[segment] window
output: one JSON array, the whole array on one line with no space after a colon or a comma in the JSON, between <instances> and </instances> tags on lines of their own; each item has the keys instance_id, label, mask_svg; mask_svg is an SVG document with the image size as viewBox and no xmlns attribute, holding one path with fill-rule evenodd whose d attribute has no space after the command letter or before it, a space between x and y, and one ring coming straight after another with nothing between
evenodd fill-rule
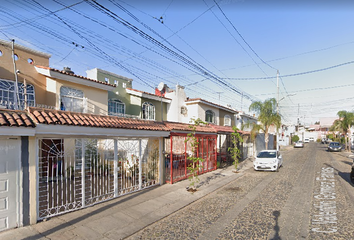
<instances>
[{"instance_id":1,"label":"window","mask_svg":"<svg viewBox=\"0 0 354 240\"><path fill-rule=\"evenodd\" d=\"M105 77L105 82L108 83L109 83L109 78Z\"/></svg>"},{"instance_id":2,"label":"window","mask_svg":"<svg viewBox=\"0 0 354 240\"><path fill-rule=\"evenodd\" d=\"M3 106L8 109L17 109L16 105L16 101L17 103L18 109L24 109L25 105L25 93L24 84L22 83L18 83L18 98L15 99L16 94L14 93L16 92L15 87L15 81L3 80L0 79L0 106ZM27 84L26 88L27 104L29 106L35 106L35 95L34 86L30 84Z\"/></svg>"},{"instance_id":3,"label":"window","mask_svg":"<svg viewBox=\"0 0 354 240\"><path fill-rule=\"evenodd\" d=\"M148 102L144 102L142 105L142 118L148 120L155 120L155 107L152 103Z\"/></svg>"},{"instance_id":4,"label":"window","mask_svg":"<svg viewBox=\"0 0 354 240\"><path fill-rule=\"evenodd\" d=\"M209 110L208 109L205 113L205 121L209 123L215 123L215 113L213 111Z\"/></svg>"},{"instance_id":5,"label":"window","mask_svg":"<svg viewBox=\"0 0 354 240\"><path fill-rule=\"evenodd\" d=\"M224 118L224 126L231 126L231 117L229 115L225 115Z\"/></svg>"},{"instance_id":6,"label":"window","mask_svg":"<svg viewBox=\"0 0 354 240\"><path fill-rule=\"evenodd\" d=\"M75 89L67 87L61 87L60 92L60 100L61 98L60 106L60 110L78 112L83 112L84 110L84 101L83 92L80 90Z\"/></svg>"},{"instance_id":7,"label":"window","mask_svg":"<svg viewBox=\"0 0 354 240\"><path fill-rule=\"evenodd\" d=\"M114 83L117 87L119 82L118 81L118 80L114 80Z\"/></svg>"},{"instance_id":8,"label":"window","mask_svg":"<svg viewBox=\"0 0 354 240\"><path fill-rule=\"evenodd\" d=\"M126 88L126 83L124 81L122 84L123 89L124 88Z\"/></svg>"},{"instance_id":9,"label":"window","mask_svg":"<svg viewBox=\"0 0 354 240\"><path fill-rule=\"evenodd\" d=\"M122 101L115 99L110 99L108 103L108 113L109 115L120 116L125 114L125 105Z\"/></svg>"}]
</instances>

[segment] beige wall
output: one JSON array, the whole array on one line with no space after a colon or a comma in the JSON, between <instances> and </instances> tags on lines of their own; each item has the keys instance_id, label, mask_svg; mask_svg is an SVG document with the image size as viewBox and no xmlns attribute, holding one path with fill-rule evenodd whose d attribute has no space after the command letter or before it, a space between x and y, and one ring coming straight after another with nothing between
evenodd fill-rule
<instances>
[{"instance_id":1,"label":"beige wall","mask_svg":"<svg viewBox=\"0 0 354 240\"><path fill-rule=\"evenodd\" d=\"M231 126L234 126L235 124L235 114L227 111L225 111L221 109L219 111L220 122L219 125L223 126L225 125L224 120L224 119L226 115L230 116L231 120Z\"/></svg>"},{"instance_id":2,"label":"beige wall","mask_svg":"<svg viewBox=\"0 0 354 240\"><path fill-rule=\"evenodd\" d=\"M29 195L30 207L29 211L30 217L30 224L35 224L37 221L37 166L37 160L36 162L37 156L37 151L38 145L37 147L36 141L37 141L35 137L29 137L29 144L28 148L29 152L29 178L30 180L29 185L29 189L30 197Z\"/></svg>"},{"instance_id":3,"label":"beige wall","mask_svg":"<svg viewBox=\"0 0 354 240\"><path fill-rule=\"evenodd\" d=\"M49 54L42 53L26 48L19 46L15 44L14 52L18 55L18 59L16 62L16 69L20 71L18 75L18 82L23 83L25 78L27 84L33 84L35 88L35 100L37 104L46 104L46 84L45 77L37 73L34 67L36 65L44 66L49 67ZM2 52L2 56L0 56L0 79L11 80L15 81L14 68L12 57L12 52L11 43L0 41L0 51ZM33 59L33 64L28 63L28 59Z\"/></svg>"},{"instance_id":4,"label":"beige wall","mask_svg":"<svg viewBox=\"0 0 354 240\"><path fill-rule=\"evenodd\" d=\"M72 88L83 91L84 98L87 98L87 113L96 114L107 115L108 111L108 94L107 90L103 90L78 84L73 83L55 79L47 78L48 86L48 90L52 91L55 89L56 92L55 97L55 102L48 102L47 105L52 104L58 109L60 109L60 88L63 86ZM54 99L47 99L51 101Z\"/></svg>"}]
</instances>

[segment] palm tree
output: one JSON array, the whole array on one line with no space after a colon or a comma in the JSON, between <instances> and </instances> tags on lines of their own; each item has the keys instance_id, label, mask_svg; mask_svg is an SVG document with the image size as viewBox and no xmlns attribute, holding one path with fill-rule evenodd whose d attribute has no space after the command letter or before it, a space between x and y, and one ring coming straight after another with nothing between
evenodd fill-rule
<instances>
[{"instance_id":1,"label":"palm tree","mask_svg":"<svg viewBox=\"0 0 354 240\"><path fill-rule=\"evenodd\" d=\"M271 98L264 101L265 102L258 101L254 102L250 105L249 110L257 113L258 115L258 120L261 124L255 126L255 130L256 129L262 130L265 134L265 146L267 150L268 148L269 136L268 131L269 133L269 127L274 124L275 124L277 128L279 128L281 123L281 119L280 115L276 112L277 104L277 102L275 98Z\"/></svg>"},{"instance_id":2,"label":"palm tree","mask_svg":"<svg viewBox=\"0 0 354 240\"><path fill-rule=\"evenodd\" d=\"M347 143L348 143L347 138L347 134L350 133L350 129L351 127L354 123L354 113L343 110L341 112L340 110L337 114L340 119L339 120L341 126L340 127L341 131L344 135L345 141L345 147L347 151L350 151L350 149Z\"/></svg>"}]
</instances>

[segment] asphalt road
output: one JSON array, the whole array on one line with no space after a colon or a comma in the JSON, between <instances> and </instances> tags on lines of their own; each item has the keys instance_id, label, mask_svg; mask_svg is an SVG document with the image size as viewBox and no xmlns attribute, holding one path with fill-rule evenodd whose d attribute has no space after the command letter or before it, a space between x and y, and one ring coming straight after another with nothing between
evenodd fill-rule
<instances>
[{"instance_id":1,"label":"asphalt road","mask_svg":"<svg viewBox=\"0 0 354 240\"><path fill-rule=\"evenodd\" d=\"M326 151L326 146L318 143L307 143L303 149L291 149L283 152L284 165L279 172L259 172L252 169L247 170L243 176L212 193L176 212L130 236L129 239L354 239L354 228L352 224L354 213L354 189L349 177L352 161L346 153L331 153Z\"/></svg>"}]
</instances>

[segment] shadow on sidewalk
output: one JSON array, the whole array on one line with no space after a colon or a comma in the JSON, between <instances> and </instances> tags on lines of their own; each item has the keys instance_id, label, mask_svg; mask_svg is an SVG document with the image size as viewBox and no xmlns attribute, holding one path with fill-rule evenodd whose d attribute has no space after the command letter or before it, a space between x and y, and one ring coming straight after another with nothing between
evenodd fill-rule
<instances>
[{"instance_id":1,"label":"shadow on sidewalk","mask_svg":"<svg viewBox=\"0 0 354 240\"><path fill-rule=\"evenodd\" d=\"M38 239L49 235L78 223L96 214L98 214L115 206L147 193L148 192L153 190L160 186L161 185L156 185L158 186L151 187L142 191L134 193L131 193L130 196L125 196L123 199L123 196L120 198L111 199L106 202L96 203L98 204L88 207L89 208L95 207L98 208L88 213L64 223L44 232L36 234L36 235L24 238L23 240L29 240ZM86 209L88 208L81 208L83 209L79 209L76 211L81 211ZM112 201L114 202L107 204L107 202L109 202ZM50 222L50 219L46 220ZM68 214L69 214L73 212L69 212ZM60 215L59 216L55 216L55 217L59 217ZM102 206L98 205L102 204Z\"/></svg>"}]
</instances>

